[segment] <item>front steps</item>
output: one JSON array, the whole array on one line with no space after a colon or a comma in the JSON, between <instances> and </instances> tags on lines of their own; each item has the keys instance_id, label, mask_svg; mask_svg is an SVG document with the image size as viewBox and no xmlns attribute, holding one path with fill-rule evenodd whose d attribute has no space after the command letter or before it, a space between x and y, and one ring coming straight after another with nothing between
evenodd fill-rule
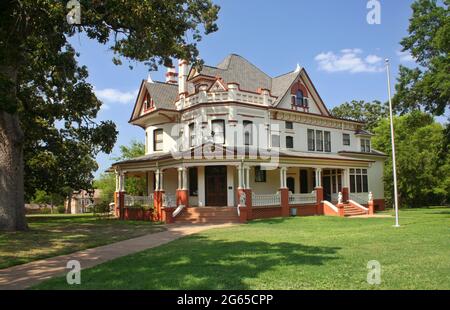
<instances>
[{"instance_id":1,"label":"front steps","mask_svg":"<svg viewBox=\"0 0 450 310\"><path fill-rule=\"evenodd\" d=\"M199 224L201 223L210 224L239 223L239 217L237 211L235 207L188 207L183 210L179 215L174 218L174 223L188 223Z\"/></svg>"},{"instance_id":2,"label":"front steps","mask_svg":"<svg viewBox=\"0 0 450 310\"><path fill-rule=\"evenodd\" d=\"M366 215L367 213L366 211L362 210L362 209L348 203L345 203L344 206L344 215L345 217L362 215Z\"/></svg>"}]
</instances>

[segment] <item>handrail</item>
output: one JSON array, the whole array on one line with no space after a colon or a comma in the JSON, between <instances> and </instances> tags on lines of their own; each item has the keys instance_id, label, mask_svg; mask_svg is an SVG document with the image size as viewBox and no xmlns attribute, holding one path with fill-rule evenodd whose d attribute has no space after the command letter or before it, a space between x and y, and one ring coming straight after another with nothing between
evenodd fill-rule
<instances>
[{"instance_id":1,"label":"handrail","mask_svg":"<svg viewBox=\"0 0 450 310\"><path fill-rule=\"evenodd\" d=\"M322 201L322 203L326 205L332 209L332 210L338 214L339 214L339 210L338 209L335 205L330 202L326 200Z\"/></svg>"},{"instance_id":2,"label":"handrail","mask_svg":"<svg viewBox=\"0 0 450 310\"><path fill-rule=\"evenodd\" d=\"M185 205L179 205L174 211L172 214L172 217L175 217L180 214L185 207Z\"/></svg>"},{"instance_id":3,"label":"handrail","mask_svg":"<svg viewBox=\"0 0 450 310\"><path fill-rule=\"evenodd\" d=\"M289 196L288 200L290 205L297 204L307 204L316 203L317 198L316 196L316 192L315 190L310 193L304 193L294 194L291 192L289 192Z\"/></svg>"},{"instance_id":4,"label":"handrail","mask_svg":"<svg viewBox=\"0 0 450 310\"><path fill-rule=\"evenodd\" d=\"M349 199L348 201L353 205L356 207L357 207L367 212L368 212L369 209L363 206L357 202L353 200Z\"/></svg>"}]
</instances>

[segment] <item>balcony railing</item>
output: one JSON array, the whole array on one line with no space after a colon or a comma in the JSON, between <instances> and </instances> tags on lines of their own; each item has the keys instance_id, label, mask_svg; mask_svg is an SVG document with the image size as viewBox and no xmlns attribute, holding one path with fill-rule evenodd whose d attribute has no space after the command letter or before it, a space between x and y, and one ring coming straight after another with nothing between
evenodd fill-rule
<instances>
[{"instance_id":1,"label":"balcony railing","mask_svg":"<svg viewBox=\"0 0 450 310\"><path fill-rule=\"evenodd\" d=\"M295 194L294 194L291 192L289 192L289 204L291 205L310 204L316 203L317 200L316 195L316 191L312 191L311 193Z\"/></svg>"},{"instance_id":2,"label":"balcony railing","mask_svg":"<svg viewBox=\"0 0 450 310\"><path fill-rule=\"evenodd\" d=\"M278 191L277 193L273 194L260 194L260 195L252 193L252 206L260 207L263 206L281 206L280 195Z\"/></svg>"},{"instance_id":3,"label":"balcony railing","mask_svg":"<svg viewBox=\"0 0 450 310\"><path fill-rule=\"evenodd\" d=\"M126 207L131 207L135 205L149 206L153 206L154 202L154 198L153 193L147 196L139 196L125 195L124 199L124 203Z\"/></svg>"},{"instance_id":4,"label":"balcony railing","mask_svg":"<svg viewBox=\"0 0 450 310\"><path fill-rule=\"evenodd\" d=\"M274 101L275 98L273 98L268 95L253 93L245 92L238 90L233 89L233 90L218 92L208 93L204 93L200 92L194 95L192 95L184 99L184 108L186 108L198 104L203 103L216 102L235 101L239 102L256 104L261 105L271 105Z\"/></svg>"},{"instance_id":5,"label":"balcony railing","mask_svg":"<svg viewBox=\"0 0 450 310\"><path fill-rule=\"evenodd\" d=\"M369 193L349 193L349 199L354 201L362 205L367 204L368 204L369 197Z\"/></svg>"}]
</instances>

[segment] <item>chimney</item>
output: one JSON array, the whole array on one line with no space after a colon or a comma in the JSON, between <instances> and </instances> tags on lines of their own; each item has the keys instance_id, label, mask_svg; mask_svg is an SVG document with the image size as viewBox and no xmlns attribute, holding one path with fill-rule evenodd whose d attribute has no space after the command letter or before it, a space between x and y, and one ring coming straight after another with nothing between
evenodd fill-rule
<instances>
[{"instance_id":1,"label":"chimney","mask_svg":"<svg viewBox=\"0 0 450 310\"><path fill-rule=\"evenodd\" d=\"M177 78L178 74L175 69L174 67L169 67L167 68L166 79L166 83L175 84L177 84Z\"/></svg>"},{"instance_id":2,"label":"chimney","mask_svg":"<svg viewBox=\"0 0 450 310\"><path fill-rule=\"evenodd\" d=\"M188 93L187 83L188 67L188 62L185 60L179 60L179 69L178 67L179 72L178 79L179 95L186 94Z\"/></svg>"}]
</instances>

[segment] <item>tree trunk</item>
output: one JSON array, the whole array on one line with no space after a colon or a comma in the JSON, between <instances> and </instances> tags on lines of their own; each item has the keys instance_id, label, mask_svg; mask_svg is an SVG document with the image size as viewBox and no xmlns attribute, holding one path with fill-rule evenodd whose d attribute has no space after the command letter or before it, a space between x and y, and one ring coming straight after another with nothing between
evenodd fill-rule
<instances>
[{"instance_id":1,"label":"tree trunk","mask_svg":"<svg viewBox=\"0 0 450 310\"><path fill-rule=\"evenodd\" d=\"M18 114L10 114L4 111L0 111L0 230L25 230L28 228L25 217L24 194L24 174L23 151L23 145L24 137L20 125Z\"/></svg>"},{"instance_id":2,"label":"tree trunk","mask_svg":"<svg viewBox=\"0 0 450 310\"><path fill-rule=\"evenodd\" d=\"M72 201L72 193L70 193L67 198L67 205L65 209L65 214L71 214L71 210L72 206L71 207Z\"/></svg>"}]
</instances>

